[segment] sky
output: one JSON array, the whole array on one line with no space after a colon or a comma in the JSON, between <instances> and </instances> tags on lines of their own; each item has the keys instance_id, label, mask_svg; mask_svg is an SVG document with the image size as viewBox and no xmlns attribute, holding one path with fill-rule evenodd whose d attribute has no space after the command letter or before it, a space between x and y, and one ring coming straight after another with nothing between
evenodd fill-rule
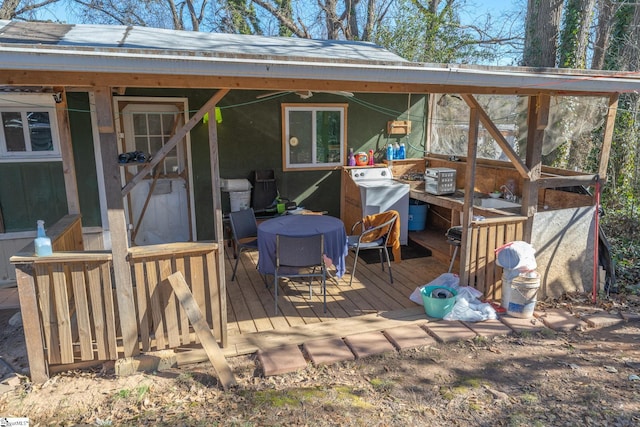
<instances>
[{"instance_id":1,"label":"sky","mask_svg":"<svg viewBox=\"0 0 640 427\"><path fill-rule=\"evenodd\" d=\"M468 9L475 12L476 15L487 13L491 13L492 16L496 16L505 11L526 8L526 0L467 0L467 4L470 6ZM57 4L55 4L47 8L43 8L39 19L65 22L70 24L77 23L72 17L68 17L64 6ZM473 19L473 16L469 16L469 19Z\"/></svg>"}]
</instances>

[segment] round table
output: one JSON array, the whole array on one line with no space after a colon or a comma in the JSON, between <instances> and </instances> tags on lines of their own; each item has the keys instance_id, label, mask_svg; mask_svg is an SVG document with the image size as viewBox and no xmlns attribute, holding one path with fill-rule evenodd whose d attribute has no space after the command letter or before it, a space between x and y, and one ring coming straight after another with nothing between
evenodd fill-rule
<instances>
[{"instance_id":1,"label":"round table","mask_svg":"<svg viewBox=\"0 0 640 427\"><path fill-rule=\"evenodd\" d=\"M336 276L341 277L345 271L345 258L348 252L347 238L343 222L337 218L325 215L286 215L267 220L258 225L258 246L259 252L258 269L261 274L274 274L275 270L276 248L276 234L294 237L301 237L319 234L324 234L325 255L331 259L336 268Z\"/></svg>"}]
</instances>

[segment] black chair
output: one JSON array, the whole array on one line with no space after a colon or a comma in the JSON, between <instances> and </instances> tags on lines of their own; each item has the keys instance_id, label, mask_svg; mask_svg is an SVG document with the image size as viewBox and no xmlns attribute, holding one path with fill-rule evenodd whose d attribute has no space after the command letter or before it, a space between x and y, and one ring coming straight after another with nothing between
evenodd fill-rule
<instances>
[{"instance_id":1,"label":"black chair","mask_svg":"<svg viewBox=\"0 0 640 427\"><path fill-rule=\"evenodd\" d=\"M235 254L236 259L231 280L234 281L241 253L244 251L257 250L258 248L257 233L257 223L253 208L228 213L231 226L236 253Z\"/></svg>"},{"instance_id":2,"label":"black chair","mask_svg":"<svg viewBox=\"0 0 640 427\"><path fill-rule=\"evenodd\" d=\"M388 268L390 281L391 285L393 282L390 259L388 249L388 243L390 235L398 216L394 215L390 220L373 227L365 229L363 220L358 221L352 226L351 233L348 237L348 245L351 250L355 252L355 256L354 263L349 284L351 287L353 278L355 274L358 260L358 255L361 250L366 250L375 249L379 251L381 267L384 272L384 264L383 253L384 253ZM353 234L359 226L362 232L358 235ZM369 242L373 237L375 240Z\"/></svg>"},{"instance_id":3,"label":"black chair","mask_svg":"<svg viewBox=\"0 0 640 427\"><path fill-rule=\"evenodd\" d=\"M454 226L449 228L445 234L447 241L450 245L454 246L454 249L449 268L448 272L451 273L454 265L455 260L457 256L458 250L461 245L462 235L462 226Z\"/></svg>"},{"instance_id":4,"label":"black chair","mask_svg":"<svg viewBox=\"0 0 640 427\"><path fill-rule=\"evenodd\" d=\"M312 290L312 278L317 277L321 278L321 282L324 300L324 311L326 314L326 267L324 261L324 236L320 234L303 237L295 236L276 235L276 263L274 275L275 313L278 314L278 288L279 278L283 277L294 278L309 278L309 287L310 299L313 295ZM320 267L320 271L316 272L316 267Z\"/></svg>"}]
</instances>

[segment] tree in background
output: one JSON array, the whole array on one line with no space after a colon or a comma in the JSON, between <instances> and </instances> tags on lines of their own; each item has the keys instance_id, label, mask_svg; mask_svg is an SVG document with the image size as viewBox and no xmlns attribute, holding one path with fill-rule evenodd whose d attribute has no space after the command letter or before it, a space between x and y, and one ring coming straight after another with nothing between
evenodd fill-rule
<instances>
[{"instance_id":1,"label":"tree in background","mask_svg":"<svg viewBox=\"0 0 640 427\"><path fill-rule=\"evenodd\" d=\"M527 13L525 24L525 38L522 65L529 67L547 67L554 68L557 64L558 40L560 29L561 16L564 4L564 0L528 0Z\"/></svg>"},{"instance_id":2,"label":"tree in background","mask_svg":"<svg viewBox=\"0 0 640 427\"><path fill-rule=\"evenodd\" d=\"M495 58L495 54L489 47L490 43L499 38L492 38L488 40L483 38L489 31L482 32L478 31L474 33L462 25L459 16L463 2L434 0L430 1L410 0L399 0L396 4L387 25L379 27L376 32L374 42L411 61L438 63L481 63L489 61Z\"/></svg>"},{"instance_id":3,"label":"tree in background","mask_svg":"<svg viewBox=\"0 0 640 427\"><path fill-rule=\"evenodd\" d=\"M55 0L31 1L27 2L19 0L3 0L0 3L0 19L7 20L17 19L22 20L36 20L38 11L43 8L57 3L60 0Z\"/></svg>"},{"instance_id":4,"label":"tree in background","mask_svg":"<svg viewBox=\"0 0 640 427\"><path fill-rule=\"evenodd\" d=\"M587 56L590 31L594 16L595 4L596 0L567 0L565 8L562 30L560 35L559 56L559 66L562 68L570 68L585 69Z\"/></svg>"},{"instance_id":5,"label":"tree in background","mask_svg":"<svg viewBox=\"0 0 640 427\"><path fill-rule=\"evenodd\" d=\"M623 207L629 208L632 213L640 201L640 186L638 182L638 170L640 166L640 147L638 143L640 132L638 118L638 113L640 106L640 98L638 93L624 93L620 95L616 125L609 167L609 185L606 189L605 195L613 202L619 203ZM635 73L640 70L640 7L636 4L619 4L613 11L615 15L611 33L610 47L607 51L604 63L604 69L617 70L624 73L630 72Z\"/></svg>"}]
</instances>

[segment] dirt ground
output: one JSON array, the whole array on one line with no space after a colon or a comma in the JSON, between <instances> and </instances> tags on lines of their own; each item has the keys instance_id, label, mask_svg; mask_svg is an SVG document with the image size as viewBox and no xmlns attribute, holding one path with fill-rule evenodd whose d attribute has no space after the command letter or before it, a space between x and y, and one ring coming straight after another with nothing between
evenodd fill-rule
<instances>
[{"instance_id":1,"label":"dirt ground","mask_svg":"<svg viewBox=\"0 0 640 427\"><path fill-rule=\"evenodd\" d=\"M640 425L640 322L636 321L604 329L559 333L546 329L539 333L436 345L327 366L316 367L309 364L304 371L264 378L254 356L230 358L229 362L239 384L235 390L222 391L210 365L203 363L156 373L141 373L122 378L115 377L111 366L56 375L43 385L32 385L25 376L19 385L0 396L0 417L28 417L31 425L118 425L339 426L633 426ZM21 327L6 324L12 313L0 312L0 356L19 372L26 367ZM0 376L8 373L4 363L0 368Z\"/></svg>"}]
</instances>

